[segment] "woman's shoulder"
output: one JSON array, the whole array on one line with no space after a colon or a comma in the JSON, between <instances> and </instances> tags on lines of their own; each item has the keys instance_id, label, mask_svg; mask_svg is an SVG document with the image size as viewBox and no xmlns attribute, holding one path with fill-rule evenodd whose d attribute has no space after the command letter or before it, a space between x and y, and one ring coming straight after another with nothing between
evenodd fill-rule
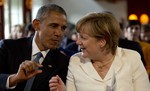
<instances>
[{"instance_id":1,"label":"woman's shoulder","mask_svg":"<svg viewBox=\"0 0 150 91\"><path fill-rule=\"evenodd\" d=\"M129 49L118 47L117 51L117 55L120 55L118 56L123 57L133 59L139 59L137 58L141 59L141 57L139 53L137 51Z\"/></svg>"},{"instance_id":2,"label":"woman's shoulder","mask_svg":"<svg viewBox=\"0 0 150 91\"><path fill-rule=\"evenodd\" d=\"M119 50L117 53L119 59L122 60L123 63L129 65L135 66L136 65L137 66L141 64L142 64L142 62L140 54L136 51L130 49L120 48L116 50Z\"/></svg>"},{"instance_id":3,"label":"woman's shoulder","mask_svg":"<svg viewBox=\"0 0 150 91\"><path fill-rule=\"evenodd\" d=\"M117 51L123 54L130 54L128 55L133 54L138 55L139 53L137 51L130 49L118 47Z\"/></svg>"},{"instance_id":4,"label":"woman's shoulder","mask_svg":"<svg viewBox=\"0 0 150 91\"><path fill-rule=\"evenodd\" d=\"M77 52L79 53L76 53L70 57L70 64L77 64L84 63L90 61L88 58L84 58L82 55L82 52Z\"/></svg>"}]
</instances>

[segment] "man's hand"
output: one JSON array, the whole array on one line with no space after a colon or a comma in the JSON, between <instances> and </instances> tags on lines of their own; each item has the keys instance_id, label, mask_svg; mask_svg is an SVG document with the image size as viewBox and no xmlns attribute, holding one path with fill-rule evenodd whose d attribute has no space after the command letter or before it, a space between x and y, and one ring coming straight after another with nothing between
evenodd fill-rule
<instances>
[{"instance_id":1,"label":"man's hand","mask_svg":"<svg viewBox=\"0 0 150 91\"><path fill-rule=\"evenodd\" d=\"M42 70L36 68L39 68L44 67L42 65L37 63L33 61L25 60L27 61L22 62L19 67L19 69L17 73L10 76L9 83L9 87L13 86L20 82L22 82L31 78L36 75L43 72L42 71Z\"/></svg>"}]
</instances>

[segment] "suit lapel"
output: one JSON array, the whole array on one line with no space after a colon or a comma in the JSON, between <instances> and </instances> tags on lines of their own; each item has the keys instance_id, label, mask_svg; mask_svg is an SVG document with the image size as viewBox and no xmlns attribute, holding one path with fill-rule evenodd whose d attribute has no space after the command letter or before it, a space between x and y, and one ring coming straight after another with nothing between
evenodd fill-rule
<instances>
[{"instance_id":1,"label":"suit lapel","mask_svg":"<svg viewBox=\"0 0 150 91\"><path fill-rule=\"evenodd\" d=\"M112 64L109 71L108 72L105 77L104 80L108 80L111 79L111 78L113 74L117 74L121 68L122 66L122 60L124 60L122 57L123 54L121 48L117 48L117 50L116 55ZM86 59L88 58L82 60L84 61L80 63L80 65L83 70L83 72L84 72L89 76L94 79L98 81L102 81L101 77L99 75L96 71L91 62L90 59Z\"/></svg>"},{"instance_id":2,"label":"suit lapel","mask_svg":"<svg viewBox=\"0 0 150 91\"><path fill-rule=\"evenodd\" d=\"M115 58L112 66L114 67L115 73L116 75L118 73L121 68L123 64L122 61L125 59L122 57L123 53L121 48L117 48L117 50Z\"/></svg>"},{"instance_id":3,"label":"suit lapel","mask_svg":"<svg viewBox=\"0 0 150 91\"><path fill-rule=\"evenodd\" d=\"M122 61L124 60L122 56L123 55L122 50L121 48L117 48L116 54L113 62L110 68L110 69L107 74L105 78L105 80L109 80L110 79L114 76L116 76L116 75L119 71L121 68L123 64Z\"/></svg>"},{"instance_id":4,"label":"suit lapel","mask_svg":"<svg viewBox=\"0 0 150 91\"><path fill-rule=\"evenodd\" d=\"M47 82L53 75L54 74L58 71L55 69L57 69L55 64L56 58L56 56L54 56L54 50L50 50L43 61L42 66L43 64L43 68L41 68L43 71L43 73L36 76L33 86L35 88L32 89L33 91L37 89L39 85L43 85L43 82L44 84L46 80ZM47 84L48 86L48 81ZM56 53L55 55L57 55Z\"/></svg>"},{"instance_id":5,"label":"suit lapel","mask_svg":"<svg viewBox=\"0 0 150 91\"><path fill-rule=\"evenodd\" d=\"M91 62L90 59L87 58L82 60L84 61L80 63L80 65L83 70L83 72L84 72L89 76L94 79L98 81L101 81L102 80L96 71Z\"/></svg>"},{"instance_id":6,"label":"suit lapel","mask_svg":"<svg viewBox=\"0 0 150 91\"><path fill-rule=\"evenodd\" d=\"M27 40L24 44L23 46L25 46L21 48L23 48L23 52L24 52L22 56L24 56L25 60L31 60L32 50L32 45L33 37L28 38L25 40Z\"/></svg>"}]
</instances>

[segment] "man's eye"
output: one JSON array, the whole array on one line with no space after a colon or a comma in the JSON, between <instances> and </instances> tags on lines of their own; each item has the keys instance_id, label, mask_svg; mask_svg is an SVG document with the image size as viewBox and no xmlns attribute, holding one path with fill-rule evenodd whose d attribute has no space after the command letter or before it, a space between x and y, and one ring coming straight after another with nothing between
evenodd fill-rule
<instances>
[{"instance_id":1,"label":"man's eye","mask_svg":"<svg viewBox=\"0 0 150 91\"><path fill-rule=\"evenodd\" d=\"M58 26L56 25L50 25L51 28L56 28Z\"/></svg>"},{"instance_id":2,"label":"man's eye","mask_svg":"<svg viewBox=\"0 0 150 91\"><path fill-rule=\"evenodd\" d=\"M140 29L138 28L140 27L135 27L136 30Z\"/></svg>"},{"instance_id":3,"label":"man's eye","mask_svg":"<svg viewBox=\"0 0 150 91\"><path fill-rule=\"evenodd\" d=\"M49 24L49 27L52 28L57 28L58 26L58 24L54 23Z\"/></svg>"},{"instance_id":4,"label":"man's eye","mask_svg":"<svg viewBox=\"0 0 150 91\"><path fill-rule=\"evenodd\" d=\"M65 31L67 27L65 26L61 27L62 30Z\"/></svg>"},{"instance_id":5,"label":"man's eye","mask_svg":"<svg viewBox=\"0 0 150 91\"><path fill-rule=\"evenodd\" d=\"M135 28L131 27L130 29L133 30Z\"/></svg>"}]
</instances>

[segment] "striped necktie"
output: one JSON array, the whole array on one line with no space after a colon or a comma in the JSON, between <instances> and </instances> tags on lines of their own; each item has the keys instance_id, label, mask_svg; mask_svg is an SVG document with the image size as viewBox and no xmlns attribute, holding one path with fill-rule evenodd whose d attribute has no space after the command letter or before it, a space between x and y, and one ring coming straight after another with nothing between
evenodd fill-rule
<instances>
[{"instance_id":1,"label":"striped necktie","mask_svg":"<svg viewBox=\"0 0 150 91\"><path fill-rule=\"evenodd\" d=\"M30 91L35 78L35 76L27 80L26 87L25 85L24 91ZM37 54L37 55L35 59L33 60L38 63L39 63L40 58L43 57L42 53L40 52L38 53ZM36 69L38 69L37 67Z\"/></svg>"}]
</instances>

